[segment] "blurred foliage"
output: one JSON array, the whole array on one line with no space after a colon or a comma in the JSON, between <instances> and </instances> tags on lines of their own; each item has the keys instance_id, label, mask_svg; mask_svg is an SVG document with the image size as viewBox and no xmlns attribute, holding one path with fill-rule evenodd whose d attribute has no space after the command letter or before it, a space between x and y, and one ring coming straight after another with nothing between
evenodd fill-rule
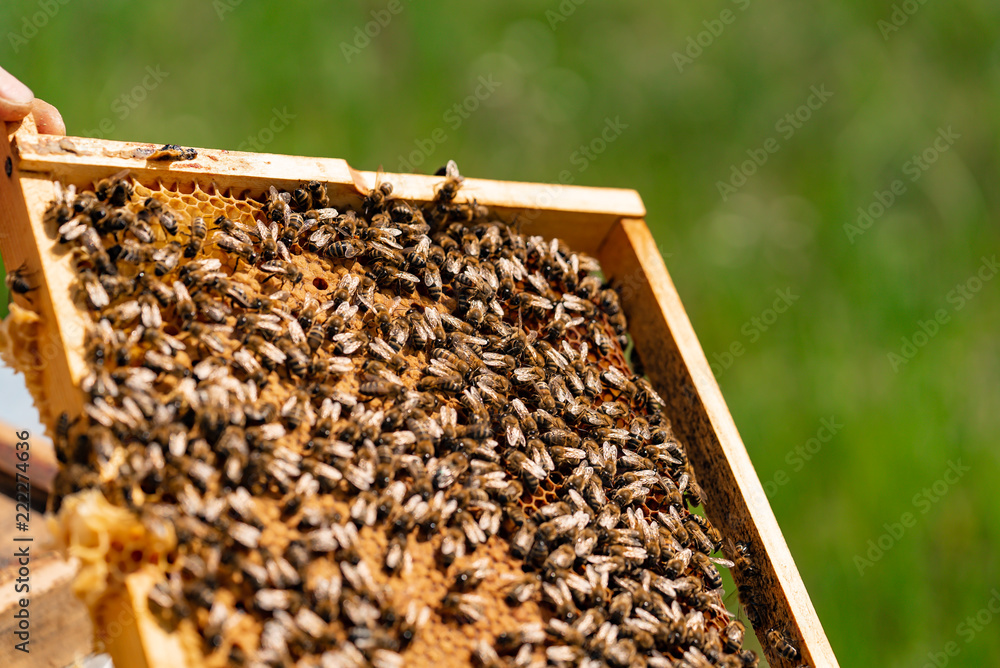
<instances>
[{"instance_id":1,"label":"blurred foliage","mask_svg":"<svg viewBox=\"0 0 1000 668\"><path fill-rule=\"evenodd\" d=\"M662 5L646 2L495 3L380 1L335 7L309 3L195 2L146 3L6 0L0 7L0 62L63 112L71 134L237 149L261 143L267 152L344 157L357 168L397 170L410 153L425 148L417 170L430 172L453 157L469 176L555 182L563 171L580 184L637 188L646 202L649 222L734 415L794 557L842 666L921 665L953 639L962 651L949 665L979 666L1000 664L1000 625L967 635L959 624L985 607L1000 582L1000 508L991 489L998 478L1000 281L975 282L974 275L998 249L1000 105L1000 4L986 0L822 3L733 1ZM855 560L907 511L917 520L862 576ZM951 459L972 469L927 507L914 496L943 476ZM906 190L864 229L845 230L898 179ZM719 188L771 139L771 154L725 201ZM807 460L796 455L831 417L841 428ZM579 151L599 137L609 119L625 126L592 160ZM941 308L949 318L931 338L916 333ZM783 314L768 314L779 289L798 297ZM500 83L483 101L471 101L482 76ZM833 94L817 108L802 110L815 86ZM940 129L959 135L939 156L932 150ZM959 308L954 288L970 281L979 290ZM926 151L937 159L924 171L907 162ZM161 83L143 86L149 68L159 68ZM914 353L894 369L888 353ZM782 118L809 115L797 128ZM734 343L741 354L723 364Z\"/></svg>"}]
</instances>

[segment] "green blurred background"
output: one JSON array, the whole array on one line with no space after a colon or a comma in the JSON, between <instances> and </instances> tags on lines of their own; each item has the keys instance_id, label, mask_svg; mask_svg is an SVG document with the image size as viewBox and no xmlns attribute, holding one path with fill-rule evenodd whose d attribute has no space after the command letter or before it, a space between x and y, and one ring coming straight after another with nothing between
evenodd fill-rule
<instances>
[{"instance_id":1,"label":"green blurred background","mask_svg":"<svg viewBox=\"0 0 1000 668\"><path fill-rule=\"evenodd\" d=\"M343 157L357 168L432 171L452 157L469 176L637 188L646 202L649 222L725 395L828 636L843 666L922 666L954 640L959 652L947 665L1000 665L1000 625L987 608L1000 582L999 444L1000 284L987 262L998 251L1000 199L1000 5L989 0L945 2L712 2L695 5L588 1L486 3L383 1L336 7L298 2L264 3L231 1L154 3L4 0L0 8L0 64L62 110L71 134L280 153ZM887 532L909 511L916 521L896 539ZM951 461L970 469L952 484L944 481ZM781 292L791 304L782 314L772 310Z\"/></svg>"}]
</instances>

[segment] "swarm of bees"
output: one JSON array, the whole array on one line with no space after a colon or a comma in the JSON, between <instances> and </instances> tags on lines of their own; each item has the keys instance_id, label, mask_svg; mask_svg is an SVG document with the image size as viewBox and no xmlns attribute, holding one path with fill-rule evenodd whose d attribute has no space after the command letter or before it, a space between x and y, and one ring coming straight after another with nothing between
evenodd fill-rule
<instances>
[{"instance_id":1,"label":"swarm of bees","mask_svg":"<svg viewBox=\"0 0 1000 668\"><path fill-rule=\"evenodd\" d=\"M444 643L445 627L456 629L455 651L439 661L484 666L757 666L756 653L743 649L744 626L723 608L718 557L724 538L706 519L689 511L705 499L652 385L626 363L627 325L616 293L599 278L599 263L557 241L526 235L474 201L459 202L463 178L450 162L432 203L419 206L393 196L391 184L381 182L351 205L334 207L324 185L313 181L287 192L273 187L259 200L148 189L120 173L83 192L67 187L48 210L47 221L76 264L78 301L93 322L86 337L85 415L60 419L57 450L61 465L53 501L90 488L149 523L172 523L178 546L157 563L164 577L149 594L149 610L168 629L186 620L195 626L210 664L259 666L400 666L413 662L415 649ZM726 551L751 568L747 549Z\"/></svg>"}]
</instances>

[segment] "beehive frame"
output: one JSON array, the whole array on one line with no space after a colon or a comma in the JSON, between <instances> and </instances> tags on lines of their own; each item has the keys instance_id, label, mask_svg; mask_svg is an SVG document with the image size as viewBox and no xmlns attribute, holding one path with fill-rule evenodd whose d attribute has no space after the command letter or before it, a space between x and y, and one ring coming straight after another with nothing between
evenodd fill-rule
<instances>
[{"instance_id":1,"label":"beehive frame","mask_svg":"<svg viewBox=\"0 0 1000 668\"><path fill-rule=\"evenodd\" d=\"M619 287L632 338L649 376L664 398L676 433L683 441L708 500L707 516L720 530L749 544L758 570L747 583L745 573L733 572L737 585L752 585L760 605L762 624L756 630L771 666L798 666L776 654L764 637L769 628L782 629L803 654L800 661L816 667L838 665L745 448L656 245L644 220L645 209L637 192L630 190L508 182L467 178L458 199L473 198L511 220L517 219L526 233L563 238L570 247L598 257L609 279ZM201 150L192 162L147 161L152 144L38 135L31 119L6 126L8 141L0 142L0 200L0 250L8 270L24 265L40 290L12 298L41 314L41 332L35 349L37 376L32 383L45 397L39 413L51 434L60 413L80 414L84 397L78 388L85 369L81 354L85 326L69 294L74 275L69 258L43 230L42 216L55 195L55 183L87 185L125 169L140 183L158 182L186 192L198 185L203 191L260 197L269 185L291 190L308 180L325 183L333 206L358 206L377 178L376 173L356 171L345 160ZM183 661L178 639L165 635L143 611L147 583L137 574L128 584L129 594L118 602L133 622L106 645L118 665L177 666ZM410 174L384 174L398 197L418 203L430 202L440 178Z\"/></svg>"}]
</instances>

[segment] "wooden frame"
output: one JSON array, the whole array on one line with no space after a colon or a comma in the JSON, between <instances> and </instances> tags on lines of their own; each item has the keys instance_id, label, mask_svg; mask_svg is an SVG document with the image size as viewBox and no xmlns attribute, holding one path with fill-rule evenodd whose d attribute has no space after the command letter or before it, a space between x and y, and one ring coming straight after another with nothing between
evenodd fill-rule
<instances>
[{"instance_id":1,"label":"wooden frame","mask_svg":"<svg viewBox=\"0 0 1000 668\"><path fill-rule=\"evenodd\" d=\"M763 621L757 632L772 667L798 666L776 654L765 638L768 628L782 629L802 653L801 662L814 666L837 666L836 660L775 519L746 450L644 218L645 210L638 193L628 190L504 182L468 178L460 194L493 208L529 233L564 239L571 247L597 256L609 277L619 285L632 336L652 381L665 397L676 432L684 439L698 478L709 499L708 517L724 534L739 536L750 545L759 573L748 583L742 573L734 572L737 584L753 586ZM199 150L196 160L185 162L146 161L154 145L38 135L30 119L19 125L8 125L8 142L0 142L0 159L7 171L0 176L0 245L7 268L25 264L42 288L31 296L44 324L36 359L45 404L40 407L44 424L51 430L61 411L79 412L82 399L77 389L83 367L80 354L83 332L81 316L70 300L71 267L42 228L42 214L55 193L54 181L83 186L127 168L139 182L157 181L183 189L200 188L259 197L268 185L291 188L312 178L326 183L333 205L357 204L379 175L355 170L342 160ZM140 649L148 666L158 666L177 649L176 643L138 613L140 622L109 648L120 662ZM431 201L440 178L408 174L385 174L399 196L417 202ZM125 609L140 598L141 581L129 583L133 601L121 600Z\"/></svg>"}]
</instances>

